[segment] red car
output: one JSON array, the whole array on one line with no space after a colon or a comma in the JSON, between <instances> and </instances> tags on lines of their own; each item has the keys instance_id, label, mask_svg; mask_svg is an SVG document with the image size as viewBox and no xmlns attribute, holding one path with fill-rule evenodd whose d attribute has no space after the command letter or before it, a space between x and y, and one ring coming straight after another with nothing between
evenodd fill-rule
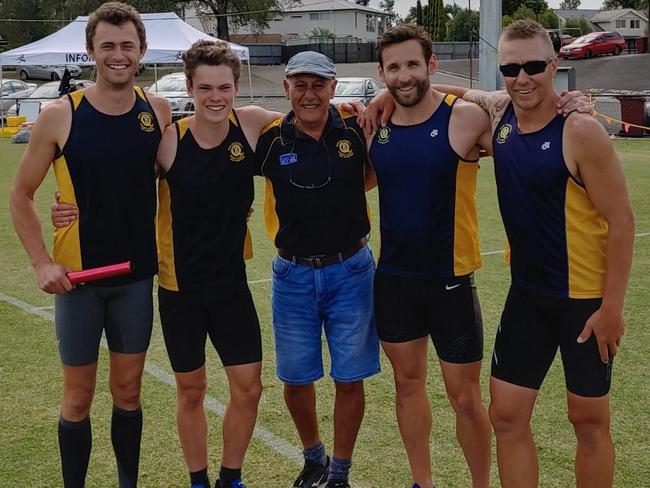
<instances>
[{"instance_id":1,"label":"red car","mask_svg":"<svg viewBox=\"0 0 650 488\"><path fill-rule=\"evenodd\" d=\"M594 56L606 54L619 55L623 49L626 43L623 37L617 32L595 32L579 37L571 43L561 48L558 55L563 58L590 58Z\"/></svg>"}]
</instances>

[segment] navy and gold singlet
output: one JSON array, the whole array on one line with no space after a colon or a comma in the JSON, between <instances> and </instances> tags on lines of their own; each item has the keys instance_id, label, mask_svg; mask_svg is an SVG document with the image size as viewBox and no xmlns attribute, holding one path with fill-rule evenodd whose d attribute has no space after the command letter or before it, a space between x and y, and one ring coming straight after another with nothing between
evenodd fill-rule
<instances>
[{"instance_id":1,"label":"navy and gold singlet","mask_svg":"<svg viewBox=\"0 0 650 488\"><path fill-rule=\"evenodd\" d=\"M378 270L388 274L417 278L446 278L468 274L481 267L475 194L478 161L464 161L452 148L449 141L449 123L456 97L447 94L440 105L428 120L412 126L399 126L391 123L377 132L371 144L370 157L377 175L379 191L381 240L381 251Z\"/></svg>"},{"instance_id":2,"label":"navy and gold singlet","mask_svg":"<svg viewBox=\"0 0 650 488\"><path fill-rule=\"evenodd\" d=\"M155 231L156 204L155 163L161 132L153 109L140 87L136 87L135 105L128 113L115 116L102 113L95 109L80 90L67 95L73 110L70 133L64 146L54 161L54 169L62 203L73 203L78 209L78 218L67 227L55 229L53 256L55 262L72 270L87 269L131 260L133 274L98 281L97 286L122 285L153 276L157 270Z\"/></svg>"},{"instance_id":3,"label":"navy and gold singlet","mask_svg":"<svg viewBox=\"0 0 650 488\"><path fill-rule=\"evenodd\" d=\"M188 118L175 122L178 139L176 156L171 169L160 179L159 194L158 238L159 246L159 283L161 287L174 291L193 289L206 286L246 282L243 256L252 252L247 232L246 217L254 197L253 177L255 169L254 153L246 139L234 111L229 116L229 131L223 142L214 148L204 149L199 146L190 130Z\"/></svg>"},{"instance_id":4,"label":"navy and gold singlet","mask_svg":"<svg viewBox=\"0 0 650 488\"><path fill-rule=\"evenodd\" d=\"M519 133L517 118L511 103L493 134L494 161L500 209L508 237L513 287L538 295L565 298L597 298L602 296L605 265L605 252L608 230L607 223L594 207L583 185L572 176L567 167L562 153L562 142L565 119L560 114L542 129L532 133Z\"/></svg>"}]
</instances>

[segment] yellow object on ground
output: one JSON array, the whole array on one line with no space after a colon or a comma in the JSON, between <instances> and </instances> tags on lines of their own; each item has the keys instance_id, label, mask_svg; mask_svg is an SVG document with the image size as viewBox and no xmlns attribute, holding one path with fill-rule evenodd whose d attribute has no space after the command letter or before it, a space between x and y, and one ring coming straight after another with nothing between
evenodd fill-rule
<instances>
[{"instance_id":1,"label":"yellow object on ground","mask_svg":"<svg viewBox=\"0 0 650 488\"><path fill-rule=\"evenodd\" d=\"M0 137L7 138L8 138L20 131L20 127L5 127L0 129Z\"/></svg>"},{"instance_id":2,"label":"yellow object on ground","mask_svg":"<svg viewBox=\"0 0 650 488\"><path fill-rule=\"evenodd\" d=\"M7 117L6 118L6 125L9 127L20 127L23 123L27 122L27 117L25 116L9 116Z\"/></svg>"}]
</instances>

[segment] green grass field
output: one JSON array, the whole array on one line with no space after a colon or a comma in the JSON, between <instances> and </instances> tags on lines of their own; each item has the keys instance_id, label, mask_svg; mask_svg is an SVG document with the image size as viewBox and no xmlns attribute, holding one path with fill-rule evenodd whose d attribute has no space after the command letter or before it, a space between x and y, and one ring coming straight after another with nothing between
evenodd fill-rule
<instances>
[{"instance_id":1,"label":"green grass field","mask_svg":"<svg viewBox=\"0 0 650 488\"><path fill-rule=\"evenodd\" d=\"M0 139L0 237L0 402L0 486L62 486L56 430L62 377L54 337L52 297L40 292L25 254L13 230L7 204L11 181L25 146L15 145ZM637 220L637 234L634 266L626 307L627 333L615 365L612 395L612 429L617 451L616 486L624 488L650 487L650 366L650 333L647 326L650 278L650 141L616 140L616 146L625 168ZM244 466L245 480L250 488L286 488L301 468L295 457L300 443L282 399L282 386L275 377L270 316L270 263L274 252L272 244L264 235L261 209L262 181L257 181L257 199L251 225L255 241L255 258L248 264L248 275L262 326L264 346L263 393L257 425L281 440L288 449L273 447L264 432L253 440ZM175 429L175 390L161 379L172 377L157 318L148 358L150 374L146 372L143 383L144 428L141 461L141 487L186 487L188 479ZM394 417L394 390L390 366L383 356L383 372L366 382L367 408L354 459L352 478L357 486L367 488L399 488L409 486L408 466ZM557 360L542 388L534 417L534 430L541 460L541 487L573 487L574 436L566 415L564 379ZM439 487L470 487L468 470L455 438L454 419L446 397L436 358L432 353L428 385L434 421L431 441L435 479ZM110 441L110 396L107 389L107 353L101 350L97 391L92 411L93 447L88 480L89 487L116 487L116 469ZM484 256L484 267L476 274L485 325L485 357L490 358L496 328L509 283L509 274L500 253ZM482 251L487 252L503 249L504 233L498 212L491 159L481 162L478 196ZM328 447L332 445L333 384L327 377L318 383L318 407L323 439ZM215 352L208 351L209 395L222 405L228 400L225 375ZM210 411L210 468L213 480L219 463L220 417ZM45 221L55 185L51 173L37 195L38 206ZM378 247L377 192L369 193L374 219L373 246ZM489 367L486 362L482 375L486 402ZM493 486L498 486L497 464L493 461Z\"/></svg>"}]
</instances>

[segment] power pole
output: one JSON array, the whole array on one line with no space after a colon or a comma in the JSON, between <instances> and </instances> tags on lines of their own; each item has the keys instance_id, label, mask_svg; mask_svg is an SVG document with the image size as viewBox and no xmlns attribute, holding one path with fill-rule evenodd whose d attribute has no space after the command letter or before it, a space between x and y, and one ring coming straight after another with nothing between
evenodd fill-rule
<instances>
[{"instance_id":1,"label":"power pole","mask_svg":"<svg viewBox=\"0 0 650 488\"><path fill-rule=\"evenodd\" d=\"M501 86L501 82L498 71L498 61L496 49L502 29L502 5L501 0L481 0L480 5L479 72L479 85L482 90L496 90Z\"/></svg>"}]
</instances>

